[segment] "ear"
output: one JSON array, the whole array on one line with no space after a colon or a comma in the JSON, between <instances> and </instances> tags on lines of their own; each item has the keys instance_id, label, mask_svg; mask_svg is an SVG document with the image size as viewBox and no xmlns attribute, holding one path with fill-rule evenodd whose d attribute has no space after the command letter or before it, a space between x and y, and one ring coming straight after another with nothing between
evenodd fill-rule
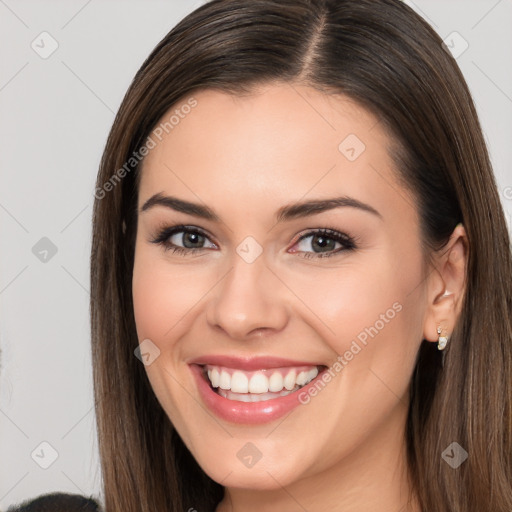
<instances>
[{"instance_id":1,"label":"ear","mask_svg":"<svg viewBox=\"0 0 512 512\"><path fill-rule=\"evenodd\" d=\"M466 287L466 273L469 245L465 229L462 224L458 224L454 230L447 245L433 255L433 260L427 280L427 305L424 320L424 339L433 342L437 342L439 337L438 328L441 328L441 336L451 336L460 314Z\"/></svg>"}]
</instances>

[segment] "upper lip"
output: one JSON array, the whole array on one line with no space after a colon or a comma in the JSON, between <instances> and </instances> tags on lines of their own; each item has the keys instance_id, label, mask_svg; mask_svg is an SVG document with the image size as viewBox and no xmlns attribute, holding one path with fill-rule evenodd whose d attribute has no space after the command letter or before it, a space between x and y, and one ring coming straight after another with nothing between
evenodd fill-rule
<instances>
[{"instance_id":1,"label":"upper lip","mask_svg":"<svg viewBox=\"0 0 512 512\"><path fill-rule=\"evenodd\" d=\"M308 361L301 361L269 356L245 357L240 357L229 355L206 355L190 360L189 364L205 365L207 364L224 367L249 371L254 371L264 369L287 367L312 366L326 366L320 363Z\"/></svg>"}]
</instances>

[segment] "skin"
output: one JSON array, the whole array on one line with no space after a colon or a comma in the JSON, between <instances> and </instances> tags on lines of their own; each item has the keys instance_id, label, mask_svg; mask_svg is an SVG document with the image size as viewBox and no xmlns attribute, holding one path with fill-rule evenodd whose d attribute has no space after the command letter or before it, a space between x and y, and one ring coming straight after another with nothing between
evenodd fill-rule
<instances>
[{"instance_id":1,"label":"skin","mask_svg":"<svg viewBox=\"0 0 512 512\"><path fill-rule=\"evenodd\" d=\"M422 249L415 199L398 183L388 149L393 140L374 116L345 96L327 95L298 84L271 83L242 98L207 89L193 95L199 104L151 150L144 163L138 199L139 210L148 198L159 192L207 205L217 213L223 222L204 220L159 205L139 213L133 276L134 310L139 341L149 338L160 349L160 356L145 369L158 400L196 460L210 477L225 486L225 496L216 511L357 511L378 510L382 512L420 511L407 480L404 437L409 385L421 339L438 342L437 326L450 335L459 314L464 289L467 237L460 224L446 247L427 264ZM204 354L267 355L333 364L365 328L372 326L397 302L401 309L317 396L279 420L259 426L237 425L217 418L204 407L187 362ZM349 206L283 222L275 223L275 212L287 203L343 196L351 196L373 207L382 217ZM175 254L152 242L161 227L179 224L201 228L209 235L201 252L189 255ZM322 259L314 236L297 243L301 234L327 227L356 238L357 248ZM235 250L246 236L253 236L264 252L250 265ZM350 134L355 134L367 148L352 162L337 147ZM240 462L236 453L248 442L252 442L263 456L251 469ZM174 243L184 247L182 234L173 236ZM324 251L334 253L342 246L338 244Z\"/></svg>"}]
</instances>

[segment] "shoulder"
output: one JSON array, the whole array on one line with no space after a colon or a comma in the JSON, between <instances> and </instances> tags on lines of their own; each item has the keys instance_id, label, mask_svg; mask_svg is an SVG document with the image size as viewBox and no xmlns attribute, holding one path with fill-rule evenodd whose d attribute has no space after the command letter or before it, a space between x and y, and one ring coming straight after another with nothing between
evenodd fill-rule
<instances>
[{"instance_id":1,"label":"shoulder","mask_svg":"<svg viewBox=\"0 0 512 512\"><path fill-rule=\"evenodd\" d=\"M34 499L26 501L20 504L9 507L7 512L101 512L100 506L94 499L75 494L69 494L56 492L42 495Z\"/></svg>"}]
</instances>

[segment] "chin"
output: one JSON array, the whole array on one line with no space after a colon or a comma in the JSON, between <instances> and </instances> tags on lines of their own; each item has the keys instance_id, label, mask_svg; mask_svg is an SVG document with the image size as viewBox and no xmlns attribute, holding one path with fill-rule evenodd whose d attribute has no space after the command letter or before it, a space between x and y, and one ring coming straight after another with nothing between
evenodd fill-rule
<instances>
[{"instance_id":1,"label":"chin","mask_svg":"<svg viewBox=\"0 0 512 512\"><path fill-rule=\"evenodd\" d=\"M220 471L219 468L206 468L213 471L205 471L209 477L218 483L226 487L232 488L249 489L257 491L261 491L278 490L285 486L289 485L300 478L296 469L284 468L274 464L269 465L269 467L262 466L258 468L254 467L249 469L243 468L233 468L226 464Z\"/></svg>"}]
</instances>

